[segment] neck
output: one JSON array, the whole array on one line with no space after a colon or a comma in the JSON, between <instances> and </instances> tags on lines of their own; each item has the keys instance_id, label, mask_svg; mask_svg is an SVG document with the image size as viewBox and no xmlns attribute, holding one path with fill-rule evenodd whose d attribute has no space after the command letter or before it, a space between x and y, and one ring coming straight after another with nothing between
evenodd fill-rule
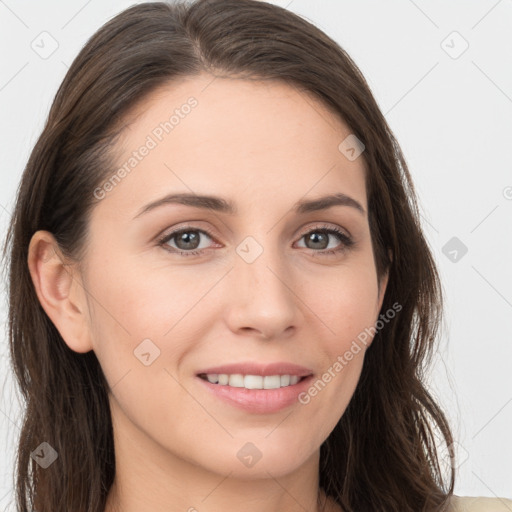
<instances>
[{"instance_id":1,"label":"neck","mask_svg":"<svg viewBox=\"0 0 512 512\"><path fill-rule=\"evenodd\" d=\"M169 512L179 511L194 512L209 512L217 510L217 503L222 502L223 511L239 510L243 507L244 512L247 510L261 512L276 512L281 511L291 512L309 510L316 512L342 512L341 507L331 498L326 496L323 490L319 489L316 501L310 500L311 504L298 501L296 497L288 495L290 499L286 499L286 495L273 493L269 495L256 493L253 486L250 493L238 494L228 497L228 493L224 492L214 500L211 496L207 495L200 499L195 500L181 496L174 501L166 502L162 508L154 509L154 502L147 497L138 496L128 493L121 493L116 479L110 491L104 512L129 512L133 510L144 511L165 510ZM170 508L168 503L177 503L179 502L195 503L195 505L184 508L181 504Z\"/></svg>"}]
</instances>

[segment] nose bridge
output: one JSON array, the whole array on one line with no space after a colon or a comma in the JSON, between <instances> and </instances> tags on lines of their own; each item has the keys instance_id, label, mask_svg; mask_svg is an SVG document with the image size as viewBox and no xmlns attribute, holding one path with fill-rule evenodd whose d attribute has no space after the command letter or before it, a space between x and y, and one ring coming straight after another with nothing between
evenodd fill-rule
<instances>
[{"instance_id":1,"label":"nose bridge","mask_svg":"<svg viewBox=\"0 0 512 512\"><path fill-rule=\"evenodd\" d=\"M236 248L236 257L233 272L233 289L231 293L231 310L238 312L235 316L239 328L252 328L265 333L269 336L276 336L294 323L297 310L290 277L282 251L272 234L267 233L263 235L249 235Z\"/></svg>"},{"instance_id":2,"label":"nose bridge","mask_svg":"<svg viewBox=\"0 0 512 512\"><path fill-rule=\"evenodd\" d=\"M286 288L283 282L284 275L280 278L280 274L286 273L286 268L284 264L284 258L280 247L278 247L272 235L266 234L263 241L261 235L258 235L258 239L251 235L247 236L236 248L237 258L235 265L238 277L250 289L258 293L267 290L269 295L276 293L283 294L282 288Z\"/></svg>"}]
</instances>

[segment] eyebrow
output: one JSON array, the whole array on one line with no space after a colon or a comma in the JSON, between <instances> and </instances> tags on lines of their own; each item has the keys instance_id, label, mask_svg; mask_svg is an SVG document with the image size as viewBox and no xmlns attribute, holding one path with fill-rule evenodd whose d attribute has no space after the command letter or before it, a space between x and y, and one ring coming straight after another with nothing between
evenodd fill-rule
<instances>
[{"instance_id":1,"label":"eyebrow","mask_svg":"<svg viewBox=\"0 0 512 512\"><path fill-rule=\"evenodd\" d=\"M169 194L144 206L137 214L134 219L139 217L144 214L161 206L169 204L179 204L201 209L209 209L221 213L236 215L238 211L236 205L232 201L216 196L202 195L198 195L190 193L178 193L176 194ZM335 206L346 206L351 207L359 211L362 215L366 215L365 209L359 202L347 195L342 193L337 193L310 200L300 200L293 205L292 210L298 214L303 214L328 209Z\"/></svg>"}]
</instances>

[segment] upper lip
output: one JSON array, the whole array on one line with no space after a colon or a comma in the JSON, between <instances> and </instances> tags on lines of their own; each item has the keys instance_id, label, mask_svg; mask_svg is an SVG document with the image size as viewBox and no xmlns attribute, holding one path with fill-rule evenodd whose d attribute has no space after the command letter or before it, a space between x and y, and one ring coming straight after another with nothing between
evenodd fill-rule
<instances>
[{"instance_id":1,"label":"upper lip","mask_svg":"<svg viewBox=\"0 0 512 512\"><path fill-rule=\"evenodd\" d=\"M301 377L310 375L314 372L306 367L291 363L285 362L259 363L248 361L246 362L234 363L207 368L197 372L197 375L206 374L231 374L254 375L262 376L283 375L295 375Z\"/></svg>"}]
</instances>

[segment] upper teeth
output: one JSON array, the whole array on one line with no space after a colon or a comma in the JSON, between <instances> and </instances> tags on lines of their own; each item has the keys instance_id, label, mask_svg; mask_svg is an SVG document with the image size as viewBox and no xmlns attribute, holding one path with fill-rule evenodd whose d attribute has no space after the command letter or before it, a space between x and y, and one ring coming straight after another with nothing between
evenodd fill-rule
<instances>
[{"instance_id":1,"label":"upper teeth","mask_svg":"<svg viewBox=\"0 0 512 512\"><path fill-rule=\"evenodd\" d=\"M224 385L228 385L234 387L244 387L248 389L275 389L296 384L300 379L300 377L293 375L284 375L262 376L253 375L231 374L207 374L206 376L209 382Z\"/></svg>"}]
</instances>

